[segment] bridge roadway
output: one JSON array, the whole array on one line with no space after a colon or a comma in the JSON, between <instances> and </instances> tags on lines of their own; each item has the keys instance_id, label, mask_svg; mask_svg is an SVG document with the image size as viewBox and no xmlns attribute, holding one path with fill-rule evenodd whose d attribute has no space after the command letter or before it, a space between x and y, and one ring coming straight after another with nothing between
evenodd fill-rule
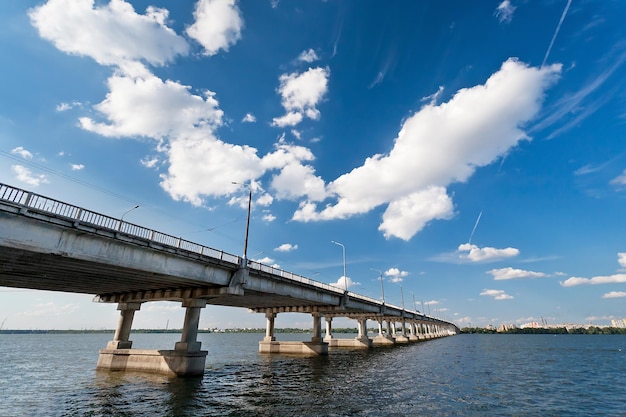
<instances>
[{"instance_id":1,"label":"bridge roadway","mask_svg":"<svg viewBox=\"0 0 626 417\"><path fill-rule=\"evenodd\" d=\"M266 335L259 345L260 353L327 354L329 347L369 348L373 345L390 345L456 334L460 331L454 324L419 312L384 303L378 300L224 252L14 187L0 183L0 286L78 293L95 294L94 301L119 304L120 316L114 339L100 352L98 368L113 370L138 370L184 376L203 374L207 352L200 349L197 334L200 312L207 304L248 308L252 311L265 314L267 321ZM186 312L181 339L172 350L153 351L133 349L129 339L134 315L144 302L163 301L181 301ZM311 314L313 319L313 335L310 342L277 342L274 336L274 321L277 313L294 312ZM333 338L331 321L335 317L350 317L358 321L358 337L349 340ZM367 336L367 319L378 322L378 335L372 339ZM326 337L321 337L321 318L326 320ZM396 323L402 323L398 333Z\"/></svg>"}]
</instances>

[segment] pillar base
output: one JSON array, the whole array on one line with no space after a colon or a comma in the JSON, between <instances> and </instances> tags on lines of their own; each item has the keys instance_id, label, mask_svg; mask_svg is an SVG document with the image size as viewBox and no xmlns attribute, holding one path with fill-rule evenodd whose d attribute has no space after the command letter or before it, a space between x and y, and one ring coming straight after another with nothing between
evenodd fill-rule
<instances>
[{"instance_id":1,"label":"pillar base","mask_svg":"<svg viewBox=\"0 0 626 417\"><path fill-rule=\"evenodd\" d=\"M372 340L368 338L357 338L351 339L335 338L330 339L325 339L331 349L334 348L362 349L367 349L372 347Z\"/></svg>"},{"instance_id":2,"label":"pillar base","mask_svg":"<svg viewBox=\"0 0 626 417\"><path fill-rule=\"evenodd\" d=\"M313 342L283 341L261 341L259 344L259 353L280 354L288 354L308 356L327 355L329 344L325 342L321 342L317 343Z\"/></svg>"},{"instance_id":3,"label":"pillar base","mask_svg":"<svg viewBox=\"0 0 626 417\"><path fill-rule=\"evenodd\" d=\"M405 344L409 343L409 339L405 336L399 335L394 338L395 343L398 344Z\"/></svg>"},{"instance_id":4,"label":"pillar base","mask_svg":"<svg viewBox=\"0 0 626 417\"><path fill-rule=\"evenodd\" d=\"M373 345L376 346L391 346L395 344L395 343L392 337L388 336L383 336L379 335L375 337L374 337L372 341Z\"/></svg>"},{"instance_id":5,"label":"pillar base","mask_svg":"<svg viewBox=\"0 0 626 417\"><path fill-rule=\"evenodd\" d=\"M411 335L408 337L410 342L415 342L419 341L419 337L416 335Z\"/></svg>"},{"instance_id":6,"label":"pillar base","mask_svg":"<svg viewBox=\"0 0 626 417\"><path fill-rule=\"evenodd\" d=\"M97 370L120 371L133 371L162 374L162 375L186 377L197 376L203 376L207 351L198 351L192 352L177 350L155 350L133 349L107 349L100 349Z\"/></svg>"}]
</instances>

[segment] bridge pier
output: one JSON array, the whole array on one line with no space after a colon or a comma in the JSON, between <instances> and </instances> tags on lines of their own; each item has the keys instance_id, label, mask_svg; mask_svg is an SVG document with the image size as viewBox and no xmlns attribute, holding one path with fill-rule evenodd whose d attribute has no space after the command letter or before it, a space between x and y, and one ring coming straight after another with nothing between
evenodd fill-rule
<instances>
[{"instance_id":1,"label":"bridge pier","mask_svg":"<svg viewBox=\"0 0 626 417\"><path fill-rule=\"evenodd\" d=\"M131 349L132 343L129 338L135 311L140 309L141 303L119 303L120 317L113 341L108 342L107 347L100 350L97 366L97 370L120 371L138 371L156 373L174 376L201 376L204 372L207 351L200 350L201 344L197 340L200 312L206 305L206 300L194 299L185 299L182 304L186 309L185 320L181 337L181 341L176 343L174 350L161 350Z\"/></svg>"},{"instance_id":2,"label":"bridge pier","mask_svg":"<svg viewBox=\"0 0 626 417\"><path fill-rule=\"evenodd\" d=\"M313 334L310 342L288 341L276 341L274 335L274 321L276 314L267 312L266 315L267 320L266 335L263 341L259 342L259 352L267 354L289 354L309 356L323 355L327 355L329 344L323 341L321 335L321 314L317 312L312 313L313 319Z\"/></svg>"},{"instance_id":3,"label":"bridge pier","mask_svg":"<svg viewBox=\"0 0 626 417\"><path fill-rule=\"evenodd\" d=\"M383 334L383 318L380 318L377 320L378 324L378 335L372 339L372 344L375 346L390 346L394 344L394 342L390 335L388 329L386 335ZM386 324L389 324L388 320Z\"/></svg>"},{"instance_id":4,"label":"bridge pier","mask_svg":"<svg viewBox=\"0 0 626 417\"><path fill-rule=\"evenodd\" d=\"M403 317L401 321L401 330L400 335L395 334L394 340L396 344L405 344L409 342L409 340L406 335L406 323L404 317ZM395 331L395 322L393 327Z\"/></svg>"}]
</instances>

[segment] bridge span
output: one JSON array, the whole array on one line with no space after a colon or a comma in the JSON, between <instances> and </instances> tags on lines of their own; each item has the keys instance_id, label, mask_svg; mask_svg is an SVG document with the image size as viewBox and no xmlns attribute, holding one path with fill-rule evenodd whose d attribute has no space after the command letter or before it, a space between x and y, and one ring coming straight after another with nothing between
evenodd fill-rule
<instances>
[{"instance_id":1,"label":"bridge span","mask_svg":"<svg viewBox=\"0 0 626 417\"><path fill-rule=\"evenodd\" d=\"M207 351L202 350L197 338L200 311L207 305L242 307L265 315L267 323L265 338L259 343L259 352L311 355L326 355L329 349L342 347L357 348L399 344L456 334L460 331L455 324L412 310L393 305L228 253L8 185L0 183L0 286L89 294L93 294L96 302L117 303L120 316L114 337L100 353L97 368L113 370L138 370L183 376L199 375L204 372ZM186 310L181 339L172 350L133 350L130 336L133 318L143 303L155 301L178 301ZM277 314L285 312L305 313L312 315L312 340L305 342L275 341L274 322ZM357 320L358 336L354 339L337 339L332 334L333 317L347 317ZM378 323L378 334L371 339L367 333L367 320ZM322 318L325 322L326 332L322 338Z\"/></svg>"}]
</instances>

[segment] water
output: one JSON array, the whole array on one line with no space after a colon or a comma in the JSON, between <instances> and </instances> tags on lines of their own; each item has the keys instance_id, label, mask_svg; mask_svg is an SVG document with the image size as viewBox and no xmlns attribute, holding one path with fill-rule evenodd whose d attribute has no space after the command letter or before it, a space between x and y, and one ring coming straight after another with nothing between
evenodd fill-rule
<instances>
[{"instance_id":1,"label":"water","mask_svg":"<svg viewBox=\"0 0 626 417\"><path fill-rule=\"evenodd\" d=\"M303 358L257 354L261 334L200 334L199 338L209 353L204 377L187 379L140 374L95 372L97 353L113 335L106 334L64 335L1 335L0 340L0 416L626 416L626 335L461 335L393 348L379 348L368 351L333 351L326 357ZM175 334L133 334L134 348L171 348L180 336ZM306 340L311 335L279 334L279 340Z\"/></svg>"}]
</instances>

